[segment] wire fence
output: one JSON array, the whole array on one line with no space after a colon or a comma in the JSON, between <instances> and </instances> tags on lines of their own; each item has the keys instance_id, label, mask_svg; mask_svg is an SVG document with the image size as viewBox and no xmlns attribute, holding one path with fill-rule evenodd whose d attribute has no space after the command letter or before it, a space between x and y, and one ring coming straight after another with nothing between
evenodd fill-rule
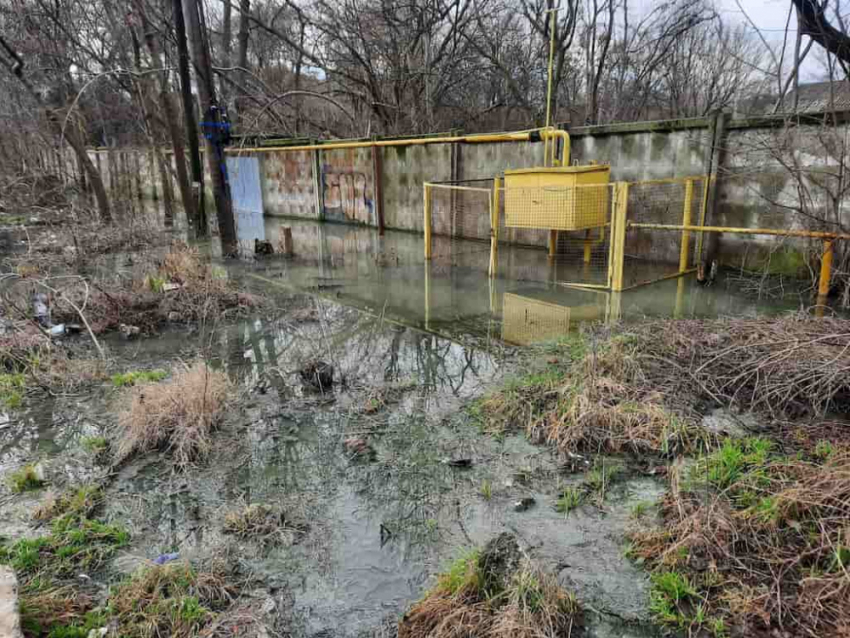
<instances>
[{"instance_id":1,"label":"wire fence","mask_svg":"<svg viewBox=\"0 0 850 638\"><path fill-rule=\"evenodd\" d=\"M849 238L832 230L811 230L786 215L779 223L780 207L773 205L758 210L759 219L774 221L773 226L754 226L744 220L730 226L706 226L706 212L710 182L706 175L674 179L567 186L502 186L498 180L478 180L474 183L425 184L426 257L446 266L489 270L490 274L516 280L540 281L620 291L693 272L710 251L708 243L723 239L725 257L734 259L741 273L766 264L779 273L807 267L814 271L820 261L819 289L828 289L831 258L830 242Z\"/></svg>"},{"instance_id":2,"label":"wire fence","mask_svg":"<svg viewBox=\"0 0 850 638\"><path fill-rule=\"evenodd\" d=\"M700 226L704 220L706 179L699 177L682 179L642 181L628 184L628 199L626 211L622 267L623 271L622 281L624 289L674 276L697 267L704 233L679 229L638 228L632 224L657 224L681 226Z\"/></svg>"},{"instance_id":3,"label":"wire fence","mask_svg":"<svg viewBox=\"0 0 850 638\"><path fill-rule=\"evenodd\" d=\"M426 186L430 199L430 225L432 237L432 257L438 264L451 265L463 265L459 259L463 255L478 253L489 254L490 248L492 197L492 180L475 180L474 182L454 183L433 183ZM487 267L487 259L472 261Z\"/></svg>"}]
</instances>

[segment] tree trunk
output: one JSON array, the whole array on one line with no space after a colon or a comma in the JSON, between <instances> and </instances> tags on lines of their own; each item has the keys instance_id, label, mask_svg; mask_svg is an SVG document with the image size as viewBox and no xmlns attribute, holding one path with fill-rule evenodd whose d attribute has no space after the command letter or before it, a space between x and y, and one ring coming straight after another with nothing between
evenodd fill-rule
<instances>
[{"instance_id":1,"label":"tree trunk","mask_svg":"<svg viewBox=\"0 0 850 638\"><path fill-rule=\"evenodd\" d=\"M248 69L249 16L250 8L250 0L240 0L240 11L238 33L237 65L242 69ZM239 104L235 100L234 105L236 113L234 116L239 113ZM231 121L236 121L232 117Z\"/></svg>"},{"instance_id":2,"label":"tree trunk","mask_svg":"<svg viewBox=\"0 0 850 638\"><path fill-rule=\"evenodd\" d=\"M222 253L227 256L237 255L238 247L232 205L227 179L226 167L222 144L216 142L215 137L222 132L221 112L217 105L212 73L208 43L203 37L205 28L201 6L197 0L183 0L184 15L191 51L196 73L196 87L205 123L205 146L207 167L212 179L213 192L222 247Z\"/></svg>"},{"instance_id":3,"label":"tree trunk","mask_svg":"<svg viewBox=\"0 0 850 638\"><path fill-rule=\"evenodd\" d=\"M178 68L185 125L190 157L190 163L193 177L192 194L192 207L195 215L194 220L194 229L197 238L204 238L208 236L208 225L204 195L204 176L199 147L198 132L195 116L195 108L191 90L191 85L189 65L189 57L182 2L181 0L172 0L173 19L178 52Z\"/></svg>"},{"instance_id":4,"label":"tree trunk","mask_svg":"<svg viewBox=\"0 0 850 638\"><path fill-rule=\"evenodd\" d=\"M232 38L232 9L231 0L223 0L222 37L222 55L221 66L225 69L224 73L228 73L227 69L231 66ZM228 92L225 88L223 81L220 85L222 103L225 107L226 112L228 109Z\"/></svg>"},{"instance_id":5,"label":"tree trunk","mask_svg":"<svg viewBox=\"0 0 850 638\"><path fill-rule=\"evenodd\" d=\"M65 128L64 137L76 155L79 162L83 167L95 197L101 221L106 224L113 222L108 198L100 174L88 156L84 143L78 136L76 128L72 122ZM63 124L53 112L48 112L48 119L61 134Z\"/></svg>"},{"instance_id":6,"label":"tree trunk","mask_svg":"<svg viewBox=\"0 0 850 638\"><path fill-rule=\"evenodd\" d=\"M41 95L30 84L24 73L23 62L1 36L0 44L16 59L16 63L8 69L18 79L38 106L45 110L49 123L55 128L56 132L64 137L76 155L78 162L84 170L96 200L101 221L105 223L111 223L112 219L108 198L100 174L88 156L83 138L78 137L78 131L73 122L69 122L69 126L65 126L56 113L46 105Z\"/></svg>"},{"instance_id":7,"label":"tree trunk","mask_svg":"<svg viewBox=\"0 0 850 638\"><path fill-rule=\"evenodd\" d=\"M168 74L164 72L159 74L160 80L159 104L172 144L176 174L187 222L190 227L196 219L194 209L194 201L187 171L184 147L177 121L177 117L168 88ZM136 6L140 16L144 39L153 63L157 69L163 69L163 64L156 40L147 18L143 5L140 1Z\"/></svg>"}]
</instances>

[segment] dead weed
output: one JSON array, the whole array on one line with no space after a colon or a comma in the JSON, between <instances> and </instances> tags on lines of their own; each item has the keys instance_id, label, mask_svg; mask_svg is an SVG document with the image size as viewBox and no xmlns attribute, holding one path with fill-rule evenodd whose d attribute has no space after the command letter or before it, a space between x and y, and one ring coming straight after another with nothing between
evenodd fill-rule
<instances>
[{"instance_id":1,"label":"dead weed","mask_svg":"<svg viewBox=\"0 0 850 638\"><path fill-rule=\"evenodd\" d=\"M190 366L175 368L169 380L155 384L142 384L131 387L125 394L127 405L119 416L120 439L118 444L117 457L119 461L132 455L158 449L166 450L171 454L178 466L184 467L196 460L206 457L211 448L211 432L221 422L230 394L233 390L231 382L223 371L212 369L205 362L199 361Z\"/></svg>"}]
</instances>

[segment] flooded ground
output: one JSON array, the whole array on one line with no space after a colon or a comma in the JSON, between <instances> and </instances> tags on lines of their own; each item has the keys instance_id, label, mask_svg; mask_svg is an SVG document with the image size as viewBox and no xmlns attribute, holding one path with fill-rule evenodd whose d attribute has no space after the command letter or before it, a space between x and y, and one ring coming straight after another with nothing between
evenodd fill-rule
<instances>
[{"instance_id":1,"label":"flooded ground","mask_svg":"<svg viewBox=\"0 0 850 638\"><path fill-rule=\"evenodd\" d=\"M554 506L563 488L582 478L566 471L552 453L517 436L499 440L482 433L463 410L477 397L509 377L526 373L517 345L557 339L583 322L650 316L708 316L768 313L797 308L797 302L766 304L748 299L720 280L705 289L690 279L672 280L619 295L568 288L546 280L546 255L539 251L503 250L504 276L491 281L486 275L487 248L466 247L452 257L425 264L420 235L345 226L285 221L293 230L295 256L225 266L242 289L267 294L273 304L248 320L170 329L159 336L133 341L110 338L104 342L122 369L165 367L201 355L226 371L239 389L228 424L218 433L213 458L196 470L178 474L162 455L147 455L121 467L109 483L106 517L128 526L133 538L130 549L114 561L119 574L171 551L191 559L218 553L239 564L255 586L248 594L263 601L281 631L298 637L388 636L397 617L425 592L435 574L463 547L480 545L503 530L515 533L526 552L556 574L588 612L589 636L654 636L649 620L647 576L624 557L623 536L635 505L655 502L665 485L645 477L624 478L601 504L585 506L565 517ZM81 447L84 437L114 433L119 391L105 385L93 393L49 397L0 414L0 470L6 472L28 462L43 462L55 487L106 477L109 471ZM235 540L221 532L224 514L249 502L281 506L292 522L285 543L275 546ZM0 535L32 535L29 516L39 494L1 497L4 514ZM305 389L297 373L304 364L318 359L333 365L337 384L326 394ZM353 454L344 442L363 438L369 454ZM535 505L517 512L516 502L530 497ZM112 267L128 262L122 255Z\"/></svg>"},{"instance_id":2,"label":"flooded ground","mask_svg":"<svg viewBox=\"0 0 850 638\"><path fill-rule=\"evenodd\" d=\"M720 277L710 286L698 286L694 276L671 279L620 293L570 287L557 282L576 278L567 264L552 265L542 249L500 247L498 277L488 278L489 243L435 238L434 259L425 261L422 235L390 230L380 235L377 229L266 218L266 236L275 238L281 225L291 226L295 255L293 259L266 258L251 274L267 284L308 291L409 325L453 338L469 336L524 345L556 339L583 323L649 317L689 317L750 316L794 310L810 305L806 297L789 295L784 300L759 300L743 294L737 282ZM632 263L630 269L653 271L654 266Z\"/></svg>"}]
</instances>

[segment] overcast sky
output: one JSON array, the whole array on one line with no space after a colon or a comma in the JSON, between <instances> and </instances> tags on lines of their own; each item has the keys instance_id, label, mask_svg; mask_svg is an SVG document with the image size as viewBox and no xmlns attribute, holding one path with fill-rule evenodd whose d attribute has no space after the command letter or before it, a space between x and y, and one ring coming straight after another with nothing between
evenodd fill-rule
<instances>
[{"instance_id":1,"label":"overcast sky","mask_svg":"<svg viewBox=\"0 0 850 638\"><path fill-rule=\"evenodd\" d=\"M735 0L713 0L716 9L727 22L749 24L747 16L769 42L780 45L785 34L791 0L740 0L740 9ZM816 44L803 64L801 75L804 81L820 80L824 74L822 56ZM789 54L793 50L794 40L796 36L796 19L793 15L788 31ZM630 0L630 5L640 10L647 9L655 4L652 0Z\"/></svg>"},{"instance_id":2,"label":"overcast sky","mask_svg":"<svg viewBox=\"0 0 850 638\"><path fill-rule=\"evenodd\" d=\"M781 44L786 32L786 26L791 0L740 0L740 9L735 0L715 0L715 5L724 18L735 21L747 22L747 16L769 42ZM822 52L816 43L801 66L801 81L815 81L824 79L825 75ZM793 51L793 47L797 32L796 17L792 16L788 29L788 41L789 51ZM808 41L804 37L803 46Z\"/></svg>"}]
</instances>

